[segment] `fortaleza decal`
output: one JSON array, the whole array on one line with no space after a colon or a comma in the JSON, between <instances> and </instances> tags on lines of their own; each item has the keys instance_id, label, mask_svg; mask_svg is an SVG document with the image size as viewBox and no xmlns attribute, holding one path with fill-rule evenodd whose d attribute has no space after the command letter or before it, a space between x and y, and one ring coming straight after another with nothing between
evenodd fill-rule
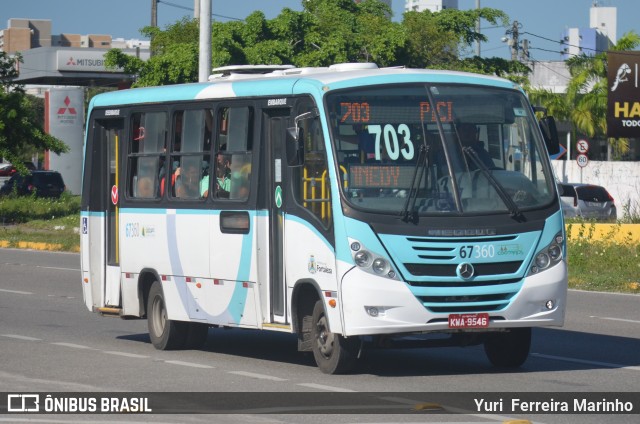
<instances>
[{"instance_id":1,"label":"fortaleza decal","mask_svg":"<svg viewBox=\"0 0 640 424\"><path fill-rule=\"evenodd\" d=\"M315 259L314 255L310 255L309 261L308 264L308 270L311 274L315 274L316 272L328 274L332 274L333 272L332 268L328 267L326 263L320 262L319 262Z\"/></svg>"}]
</instances>

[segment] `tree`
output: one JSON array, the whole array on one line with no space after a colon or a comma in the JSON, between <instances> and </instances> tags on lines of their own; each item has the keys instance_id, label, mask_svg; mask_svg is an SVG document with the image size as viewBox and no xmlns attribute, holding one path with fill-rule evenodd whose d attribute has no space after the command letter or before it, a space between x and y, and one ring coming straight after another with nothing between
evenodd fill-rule
<instances>
[{"instance_id":1,"label":"tree","mask_svg":"<svg viewBox=\"0 0 640 424\"><path fill-rule=\"evenodd\" d=\"M59 154L68 151L68 147L60 140L46 133L43 129L42 120L38 113L38 99L25 93L23 85L13 82L18 75L15 65L15 61L22 62L20 55L13 57L0 50L0 157L12 162L21 173L28 172L22 162L29 155L40 151L49 150Z\"/></svg>"},{"instance_id":2,"label":"tree","mask_svg":"<svg viewBox=\"0 0 640 424\"><path fill-rule=\"evenodd\" d=\"M485 60L474 57L474 63L458 61L460 51L471 46L475 41L488 41L484 34L476 32L476 23L478 19L484 19L494 25L501 24L506 25L508 21L508 16L501 11L489 8L471 10L445 9L439 12L432 12L428 10L420 12L406 12L403 17L403 26L406 36L406 42L401 58L402 64L410 67L423 68L470 69L484 73L492 73L505 74L510 72L510 65L505 62L492 62L481 63Z\"/></svg>"},{"instance_id":3,"label":"tree","mask_svg":"<svg viewBox=\"0 0 640 424\"><path fill-rule=\"evenodd\" d=\"M422 68L461 69L497 75L511 75L514 71L527 73L528 69L511 62L479 58L462 61L458 60L459 52L478 40L486 42L486 37L476 31L475 24L478 19L484 19L491 24L507 23L508 17L501 11L488 8L466 11L447 9L435 14L429 11L405 13L403 23L391 22L391 8L378 0L365 0L357 4L352 0L304 0L302 12L285 8L276 18L269 20L258 10L242 21L216 22L212 25L212 67L251 64L291 64L298 67L323 66L346 62L374 62L381 66L404 66ZM184 18L164 30L148 27L143 29L143 33L151 38L152 57L147 63L114 49L106 53L107 66L120 67L138 77L133 86L161 85L196 81L198 72L198 21Z\"/></svg>"},{"instance_id":4,"label":"tree","mask_svg":"<svg viewBox=\"0 0 640 424\"><path fill-rule=\"evenodd\" d=\"M137 75L136 81L131 85L136 87L184 83L197 81L198 73L199 35L198 20L192 19L185 18L169 26L163 31L155 27L146 27L142 29L142 34L152 39L151 50L153 54L150 59L146 62L136 57L128 55L118 49L111 49L105 55L105 65L109 68L121 68L127 73Z\"/></svg>"}]
</instances>

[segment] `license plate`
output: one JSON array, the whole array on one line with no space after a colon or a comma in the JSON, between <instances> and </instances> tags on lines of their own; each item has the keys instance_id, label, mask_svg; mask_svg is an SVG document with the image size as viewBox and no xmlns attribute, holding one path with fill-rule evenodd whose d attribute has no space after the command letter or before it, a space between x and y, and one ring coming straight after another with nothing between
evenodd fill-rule
<instances>
[{"instance_id":1,"label":"license plate","mask_svg":"<svg viewBox=\"0 0 640 424\"><path fill-rule=\"evenodd\" d=\"M473 313L471 314L450 314L448 317L448 324L449 328L487 328L489 325L489 313Z\"/></svg>"},{"instance_id":2,"label":"license plate","mask_svg":"<svg viewBox=\"0 0 640 424\"><path fill-rule=\"evenodd\" d=\"M586 205L590 207L602 207L602 203L598 202L585 202Z\"/></svg>"}]
</instances>

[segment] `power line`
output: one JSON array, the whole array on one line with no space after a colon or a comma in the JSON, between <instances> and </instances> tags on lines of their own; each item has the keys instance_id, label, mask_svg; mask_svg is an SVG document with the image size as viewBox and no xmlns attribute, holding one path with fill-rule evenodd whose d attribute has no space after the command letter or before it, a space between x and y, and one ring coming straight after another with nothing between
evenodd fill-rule
<instances>
[{"instance_id":1,"label":"power line","mask_svg":"<svg viewBox=\"0 0 640 424\"><path fill-rule=\"evenodd\" d=\"M192 12L194 12L194 9L189 7L169 2L162 0L157 0L157 2L172 7L185 10ZM232 20L241 21L243 21L243 19L212 13L211 16L216 17Z\"/></svg>"}]
</instances>

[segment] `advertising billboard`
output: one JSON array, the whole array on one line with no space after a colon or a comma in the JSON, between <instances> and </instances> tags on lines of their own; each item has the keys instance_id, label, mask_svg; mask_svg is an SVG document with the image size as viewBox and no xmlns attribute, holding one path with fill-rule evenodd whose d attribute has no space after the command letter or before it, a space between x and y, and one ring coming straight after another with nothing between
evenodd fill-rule
<instances>
[{"instance_id":1,"label":"advertising billboard","mask_svg":"<svg viewBox=\"0 0 640 424\"><path fill-rule=\"evenodd\" d=\"M640 138L640 51L629 51L619 52L609 51L607 55L608 59L608 95L607 118L607 136L616 138L620 137L631 138Z\"/></svg>"}]
</instances>

